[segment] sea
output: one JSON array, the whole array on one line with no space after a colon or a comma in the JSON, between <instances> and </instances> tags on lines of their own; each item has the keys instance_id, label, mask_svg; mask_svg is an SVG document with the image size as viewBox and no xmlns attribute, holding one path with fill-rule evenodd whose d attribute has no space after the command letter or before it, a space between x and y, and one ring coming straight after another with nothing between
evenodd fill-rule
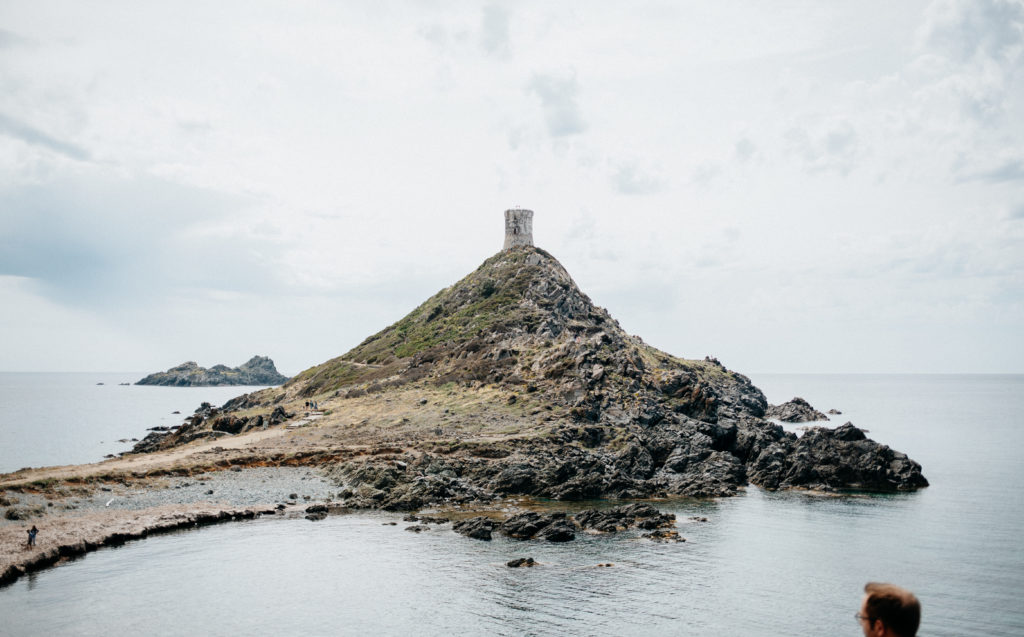
<instances>
[{"instance_id":1,"label":"sea","mask_svg":"<svg viewBox=\"0 0 1024 637\"><path fill-rule=\"evenodd\" d=\"M676 514L683 543L659 545L630 532L603 536L582 535L566 545L496 538L490 542L466 539L443 527L417 534L405 531L400 513L368 512L331 516L321 522L265 518L158 536L95 552L71 562L26 576L0 591L0 635L452 635L860 635L855 616L867 581L889 581L915 591L923 606L922 635L1024 636L1024 550L1020 534L1024 523L1024 375L754 375L750 377L774 404L800 395L820 410L839 409L829 427L851 421L873 438L920 461L931 486L915 493L822 495L748 488L736 497L709 501L665 500L654 504ZM249 388L156 388L118 385L141 375L83 374L0 374L0 470L94 461L128 447L117 440L143 437L149 427L178 423L203 401L219 404ZM506 560L530 556L541 564L533 568L507 569Z\"/></svg>"}]
</instances>

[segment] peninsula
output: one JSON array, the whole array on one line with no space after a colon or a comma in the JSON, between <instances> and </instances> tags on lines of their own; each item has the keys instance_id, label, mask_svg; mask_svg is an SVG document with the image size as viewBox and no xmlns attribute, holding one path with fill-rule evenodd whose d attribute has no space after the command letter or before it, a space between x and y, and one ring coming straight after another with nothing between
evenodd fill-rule
<instances>
[{"instance_id":1,"label":"peninsula","mask_svg":"<svg viewBox=\"0 0 1024 637\"><path fill-rule=\"evenodd\" d=\"M135 518L134 538L177 525L265 513L311 512L311 520L329 511L374 508L414 512L427 507L460 507L462 511L532 498L564 500L732 496L749 483L767 489L897 492L928 486L919 465L904 454L872 440L850 422L836 428L811 427L800 437L768 418L766 397L750 380L712 358L686 359L663 352L626 333L608 312L592 303L553 255L533 245L531 210L506 210L504 247L463 279L432 296L398 322L369 337L351 351L302 372L282 385L239 396L218 407L203 405L178 428L152 432L124 457L90 465L25 470L0 476L0 496L45 498L55 505L40 512L39 528L63 528L68 540L34 563L9 544L22 539L23 529L0 527L0 580L9 581L24 572L103 542L103 528L124 539L126 522ZM273 496L267 485L283 479L276 493L287 492L287 473L297 467L314 472L330 491L303 503L294 494ZM125 510L89 513L97 488L125 492ZM195 485L224 479L234 484L230 501L195 494ZM75 517L95 514L92 540L79 537ZM154 492L177 489L155 509ZM238 485L251 497L240 500Z\"/></svg>"}]
</instances>

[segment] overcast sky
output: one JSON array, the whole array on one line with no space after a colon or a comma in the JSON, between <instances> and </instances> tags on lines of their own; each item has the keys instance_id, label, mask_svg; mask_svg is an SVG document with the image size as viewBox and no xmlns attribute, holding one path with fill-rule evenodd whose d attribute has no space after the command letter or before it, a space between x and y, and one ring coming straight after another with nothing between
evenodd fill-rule
<instances>
[{"instance_id":1,"label":"overcast sky","mask_svg":"<svg viewBox=\"0 0 1024 637\"><path fill-rule=\"evenodd\" d=\"M269 355L287 375L341 354L475 268L502 247L504 209L517 205L534 209L534 241L559 259L586 293L644 341L679 356L717 356L730 368L745 372L1024 372L1024 0L944 2L350 2L0 2L0 371L158 371L187 360L238 365L254 354Z\"/></svg>"}]
</instances>

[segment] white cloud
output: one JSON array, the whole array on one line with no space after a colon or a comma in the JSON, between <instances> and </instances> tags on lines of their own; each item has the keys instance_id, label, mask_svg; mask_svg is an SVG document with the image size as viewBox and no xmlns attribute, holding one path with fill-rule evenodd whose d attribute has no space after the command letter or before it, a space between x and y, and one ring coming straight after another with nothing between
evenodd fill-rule
<instances>
[{"instance_id":1,"label":"white cloud","mask_svg":"<svg viewBox=\"0 0 1024 637\"><path fill-rule=\"evenodd\" d=\"M627 195L645 195L659 192L665 188L665 180L656 174L639 166L636 160L620 162L615 168L612 177L613 184L618 191Z\"/></svg>"},{"instance_id":2,"label":"white cloud","mask_svg":"<svg viewBox=\"0 0 1024 637\"><path fill-rule=\"evenodd\" d=\"M578 101L579 87L575 73L558 74L552 73L535 73L529 81L528 90L540 99L548 132L553 137L558 138L582 133L586 128Z\"/></svg>"},{"instance_id":3,"label":"white cloud","mask_svg":"<svg viewBox=\"0 0 1024 637\"><path fill-rule=\"evenodd\" d=\"M57 139L30 125L0 113L0 133L19 140L31 145L39 146L73 159L80 160L89 160L89 153L75 144Z\"/></svg>"},{"instance_id":4,"label":"white cloud","mask_svg":"<svg viewBox=\"0 0 1024 637\"><path fill-rule=\"evenodd\" d=\"M509 21L508 13L503 7L496 5L489 5L483 8L481 26L481 46L486 53L499 57L506 57L510 54Z\"/></svg>"},{"instance_id":5,"label":"white cloud","mask_svg":"<svg viewBox=\"0 0 1024 637\"><path fill-rule=\"evenodd\" d=\"M1021 323L1024 257L1019 190L1024 130L1019 2L896 3L881 22L872 6L811 3L767 7L760 3L622 5L598 0L585 7L550 3L318 5L288 8L228 1L182 11L169 5L24 4L3 10L0 143L0 272L20 283L0 288L0 305L45 310L51 328L109 344L122 332L135 355L115 347L104 367L164 368L185 358L230 362L264 351L292 372L338 354L472 269L501 246L501 211L515 203L533 208L537 243L559 257L587 292L648 341L680 354L717 354L740 371L1020 370L1024 339L1006 326ZM960 348L939 361L919 335L941 336L955 330ZM6 314L4 340L38 332L15 311ZM16 358L0 349L0 369L16 369L32 355L27 348ZM44 351L51 369L62 367L60 351Z\"/></svg>"},{"instance_id":6,"label":"white cloud","mask_svg":"<svg viewBox=\"0 0 1024 637\"><path fill-rule=\"evenodd\" d=\"M860 151L858 135L849 121L836 121L826 123L813 132L801 127L791 128L785 136L791 148L803 161L807 170L812 172L833 171L843 175L848 174L856 165Z\"/></svg>"}]
</instances>

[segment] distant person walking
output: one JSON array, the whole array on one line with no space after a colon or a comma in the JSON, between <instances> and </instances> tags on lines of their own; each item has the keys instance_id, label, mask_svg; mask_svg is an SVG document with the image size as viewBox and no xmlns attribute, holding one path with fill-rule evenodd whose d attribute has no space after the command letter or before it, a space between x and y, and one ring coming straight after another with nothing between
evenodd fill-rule
<instances>
[{"instance_id":1,"label":"distant person walking","mask_svg":"<svg viewBox=\"0 0 1024 637\"><path fill-rule=\"evenodd\" d=\"M27 544L29 546L36 546L36 537L38 533L38 530L34 524L31 529L27 530L28 539Z\"/></svg>"},{"instance_id":2,"label":"distant person walking","mask_svg":"<svg viewBox=\"0 0 1024 637\"><path fill-rule=\"evenodd\" d=\"M921 610L919 601L913 593L900 587L886 583L869 582L864 588L865 593L860 610L855 617L861 625L865 637L915 637L920 623Z\"/></svg>"}]
</instances>

